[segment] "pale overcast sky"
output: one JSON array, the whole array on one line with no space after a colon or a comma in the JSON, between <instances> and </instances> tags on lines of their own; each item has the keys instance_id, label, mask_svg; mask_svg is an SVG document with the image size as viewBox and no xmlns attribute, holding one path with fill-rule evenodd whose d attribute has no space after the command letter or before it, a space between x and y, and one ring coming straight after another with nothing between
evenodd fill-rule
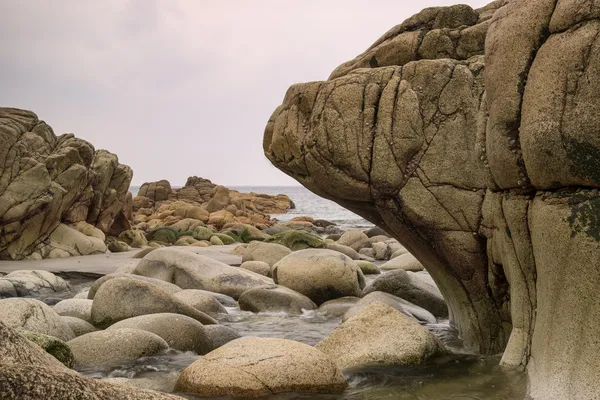
<instances>
[{"instance_id":1,"label":"pale overcast sky","mask_svg":"<svg viewBox=\"0 0 600 400\"><path fill-rule=\"evenodd\" d=\"M239 1L177 0L0 0L0 105L29 109L51 125L57 134L72 132L99 148L107 148L134 169L133 185L153 180L168 179L174 185L183 184L189 175L199 175L224 185L292 185L297 183L272 166L263 156L262 135L268 118L281 101L288 87L297 82L326 79L335 67L359 54L389 29L425 7L456 4L453 0L408 1L404 0L253 0ZM477 9L492 0L471 0L466 3Z\"/></svg>"}]
</instances>

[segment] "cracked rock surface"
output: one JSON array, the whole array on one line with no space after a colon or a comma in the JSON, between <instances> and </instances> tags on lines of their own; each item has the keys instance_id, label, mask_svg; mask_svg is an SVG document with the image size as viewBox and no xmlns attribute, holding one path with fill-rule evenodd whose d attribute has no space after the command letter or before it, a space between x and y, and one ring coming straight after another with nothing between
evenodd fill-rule
<instances>
[{"instance_id":1,"label":"cracked rock surface","mask_svg":"<svg viewBox=\"0 0 600 400\"><path fill-rule=\"evenodd\" d=\"M8 108L0 108L0 259L46 258L88 254L107 251L103 238L110 230L115 220L123 211L132 177L132 168L118 162L117 156L105 150L95 150L91 144L70 134L56 136L51 127L30 111Z\"/></svg>"},{"instance_id":2,"label":"cracked rock surface","mask_svg":"<svg viewBox=\"0 0 600 400\"><path fill-rule=\"evenodd\" d=\"M600 112L600 8L592 1L564 0L498 0L477 11L465 5L426 9L392 29L362 54L337 68L327 81L293 85L268 122L264 137L264 152L272 163L315 193L337 202L392 233L432 275L449 305L450 317L469 349L488 354L504 352L503 365L527 369L530 379L529 396L534 399L600 398L598 380L600 343L593 328L600 319L600 301L596 293L600 283L600 193Z\"/></svg>"}]
</instances>

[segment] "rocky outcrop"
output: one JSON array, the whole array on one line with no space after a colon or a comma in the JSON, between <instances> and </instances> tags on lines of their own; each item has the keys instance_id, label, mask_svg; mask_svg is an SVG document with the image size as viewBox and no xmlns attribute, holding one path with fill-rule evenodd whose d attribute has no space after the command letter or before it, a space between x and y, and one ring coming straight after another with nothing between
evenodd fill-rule
<instances>
[{"instance_id":1,"label":"rocky outcrop","mask_svg":"<svg viewBox=\"0 0 600 400\"><path fill-rule=\"evenodd\" d=\"M105 150L97 150L89 143L70 134L56 136L51 127L29 111L0 107L0 259L12 259L58 257L72 255L71 248L79 255L89 252L105 251L104 234L109 232L115 220L123 212L133 171L127 166L119 163L117 156ZM63 229L59 234L56 229Z\"/></svg>"},{"instance_id":2,"label":"rocky outcrop","mask_svg":"<svg viewBox=\"0 0 600 400\"><path fill-rule=\"evenodd\" d=\"M431 274L449 304L451 318L469 348L485 353L504 352L503 365L527 368L530 376L529 395L534 399L567 399L600 397L597 381L599 342L590 321L600 321L598 262L600 258L599 190L600 184L599 94L600 76L600 8L572 0L499 0L477 11L465 5L427 9L389 31L363 54L337 68L327 81L293 85L269 121L264 136L264 152L271 162L317 194L334 201L372 221L399 240Z\"/></svg>"}]
</instances>

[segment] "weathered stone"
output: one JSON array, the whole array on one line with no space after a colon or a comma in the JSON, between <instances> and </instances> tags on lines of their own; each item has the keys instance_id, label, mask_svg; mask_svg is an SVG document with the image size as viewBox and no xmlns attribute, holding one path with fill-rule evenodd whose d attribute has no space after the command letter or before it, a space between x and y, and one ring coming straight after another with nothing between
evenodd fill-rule
<instances>
[{"instance_id":1,"label":"weathered stone","mask_svg":"<svg viewBox=\"0 0 600 400\"><path fill-rule=\"evenodd\" d=\"M328 249L308 249L294 252L282 259L274 265L272 273L275 283L285 286L307 296L317 304L321 304L325 301L344 296L358 296L365 283L363 273L353 260L343 254Z\"/></svg>"},{"instance_id":2,"label":"weathered stone","mask_svg":"<svg viewBox=\"0 0 600 400\"><path fill-rule=\"evenodd\" d=\"M414 320L385 304L377 302L367 306L356 315L346 321L315 347L333 358L341 369L367 365L414 365L423 364L433 356L445 353L445 349L436 337Z\"/></svg>"},{"instance_id":3,"label":"weathered stone","mask_svg":"<svg viewBox=\"0 0 600 400\"><path fill-rule=\"evenodd\" d=\"M307 296L285 287L276 285L266 285L249 289L242 294L238 300L238 303L241 310L256 312L284 312L292 314L302 314L303 310L311 310L317 307Z\"/></svg>"},{"instance_id":4,"label":"weathered stone","mask_svg":"<svg viewBox=\"0 0 600 400\"><path fill-rule=\"evenodd\" d=\"M242 262L251 261L261 261L266 263L272 267L277 262L292 252L290 249L280 244L272 243L253 242L248 245L245 250L242 257Z\"/></svg>"},{"instance_id":5,"label":"weathered stone","mask_svg":"<svg viewBox=\"0 0 600 400\"><path fill-rule=\"evenodd\" d=\"M350 247L356 251L358 251L364 247L370 247L369 239L362 231L358 230L351 230L344 233L337 242L338 244L343 245Z\"/></svg>"},{"instance_id":6,"label":"weathered stone","mask_svg":"<svg viewBox=\"0 0 600 400\"><path fill-rule=\"evenodd\" d=\"M79 318L68 316L60 316L61 320L70 327L76 337L89 333L97 331L95 327L88 322Z\"/></svg>"},{"instance_id":7,"label":"weathered stone","mask_svg":"<svg viewBox=\"0 0 600 400\"><path fill-rule=\"evenodd\" d=\"M357 260L356 263L359 267L365 276L366 275L381 274L381 272L377 266L373 263L369 261L361 260Z\"/></svg>"},{"instance_id":8,"label":"weathered stone","mask_svg":"<svg viewBox=\"0 0 600 400\"><path fill-rule=\"evenodd\" d=\"M0 278L0 298L11 297L16 297L33 296L37 294L68 291L70 288L67 282L61 278L49 272L40 270L18 270L10 273Z\"/></svg>"},{"instance_id":9,"label":"weathered stone","mask_svg":"<svg viewBox=\"0 0 600 400\"><path fill-rule=\"evenodd\" d=\"M240 268L246 269L255 273L265 276L270 277L271 275L271 267L268 263L260 261L244 261L240 266Z\"/></svg>"},{"instance_id":10,"label":"weathered stone","mask_svg":"<svg viewBox=\"0 0 600 400\"><path fill-rule=\"evenodd\" d=\"M399 269L415 272L421 271L424 269L422 265L414 256L409 253L406 253L399 256L391 258L391 260L380 266L380 270L389 271Z\"/></svg>"},{"instance_id":11,"label":"weathered stone","mask_svg":"<svg viewBox=\"0 0 600 400\"><path fill-rule=\"evenodd\" d=\"M68 368L72 367L74 363L74 358L72 352L66 343L55 337L35 332L24 330L19 330L19 332L22 336L39 346L59 361Z\"/></svg>"},{"instance_id":12,"label":"weathered stone","mask_svg":"<svg viewBox=\"0 0 600 400\"><path fill-rule=\"evenodd\" d=\"M186 289L173 294L174 297L202 312L213 317L216 317L220 314L227 314L227 311L221 303L217 299L214 294L209 294L205 291L192 289ZM229 305L235 306L235 300L231 298Z\"/></svg>"},{"instance_id":13,"label":"weathered stone","mask_svg":"<svg viewBox=\"0 0 600 400\"><path fill-rule=\"evenodd\" d=\"M283 339L261 338L244 338L232 341L208 354L184 369L179 378L175 390L208 397L219 396L231 396L248 398L290 392L313 393L338 393L343 391L348 384L333 362L320 351L301 343Z\"/></svg>"},{"instance_id":14,"label":"weathered stone","mask_svg":"<svg viewBox=\"0 0 600 400\"><path fill-rule=\"evenodd\" d=\"M87 322L91 322L91 310L93 301L88 299L67 299L59 302L55 305L53 307L57 314L61 316L69 316L78 318L83 320Z\"/></svg>"},{"instance_id":15,"label":"weathered stone","mask_svg":"<svg viewBox=\"0 0 600 400\"><path fill-rule=\"evenodd\" d=\"M55 337L63 341L67 341L73 338L74 334L68 325L63 322L58 314L50 307L38 300L32 299L14 298L0 300L0 321L10 328L19 328Z\"/></svg>"},{"instance_id":16,"label":"weathered stone","mask_svg":"<svg viewBox=\"0 0 600 400\"><path fill-rule=\"evenodd\" d=\"M87 298L93 300L99 288L105 283L113 279L118 278L129 279L143 282L147 282L159 287L162 290L170 294L174 294L182 290L181 288L173 284L160 279L156 279L144 276L136 275L128 273L124 273L116 272L118 273L109 274L102 277L96 280L91 286L88 292Z\"/></svg>"},{"instance_id":17,"label":"weathered stone","mask_svg":"<svg viewBox=\"0 0 600 400\"><path fill-rule=\"evenodd\" d=\"M210 351L214 350L218 348L231 341L241 338L241 336L232 328L222 325L206 325L205 328L205 332L208 337L210 345Z\"/></svg>"},{"instance_id":18,"label":"weathered stone","mask_svg":"<svg viewBox=\"0 0 600 400\"><path fill-rule=\"evenodd\" d=\"M431 313L425 309L391 294L383 292L376 291L368 294L362 298L350 308L347 311L343 316L342 320L345 321L360 313L364 308L373 303L380 302L385 304L399 311L408 316L416 319L425 323L436 323L436 317Z\"/></svg>"}]
</instances>

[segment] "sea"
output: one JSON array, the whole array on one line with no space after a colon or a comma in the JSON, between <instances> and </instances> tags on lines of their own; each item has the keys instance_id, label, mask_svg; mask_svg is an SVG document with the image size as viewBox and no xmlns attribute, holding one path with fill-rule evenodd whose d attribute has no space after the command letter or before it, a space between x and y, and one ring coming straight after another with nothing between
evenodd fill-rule
<instances>
[{"instance_id":1,"label":"sea","mask_svg":"<svg viewBox=\"0 0 600 400\"><path fill-rule=\"evenodd\" d=\"M315 219L323 219L335 223L344 230L359 228L369 228L374 226L374 225L356 214L342 207L336 203L318 196L302 186L233 186L229 188L245 193L252 192L272 195L285 194L289 196L295 204L296 208L288 211L288 213L272 215L275 218L281 221L288 221L295 217L302 216L309 216ZM139 186L131 186L130 190L135 197L139 190ZM173 188L178 188L178 186L173 186Z\"/></svg>"}]
</instances>

